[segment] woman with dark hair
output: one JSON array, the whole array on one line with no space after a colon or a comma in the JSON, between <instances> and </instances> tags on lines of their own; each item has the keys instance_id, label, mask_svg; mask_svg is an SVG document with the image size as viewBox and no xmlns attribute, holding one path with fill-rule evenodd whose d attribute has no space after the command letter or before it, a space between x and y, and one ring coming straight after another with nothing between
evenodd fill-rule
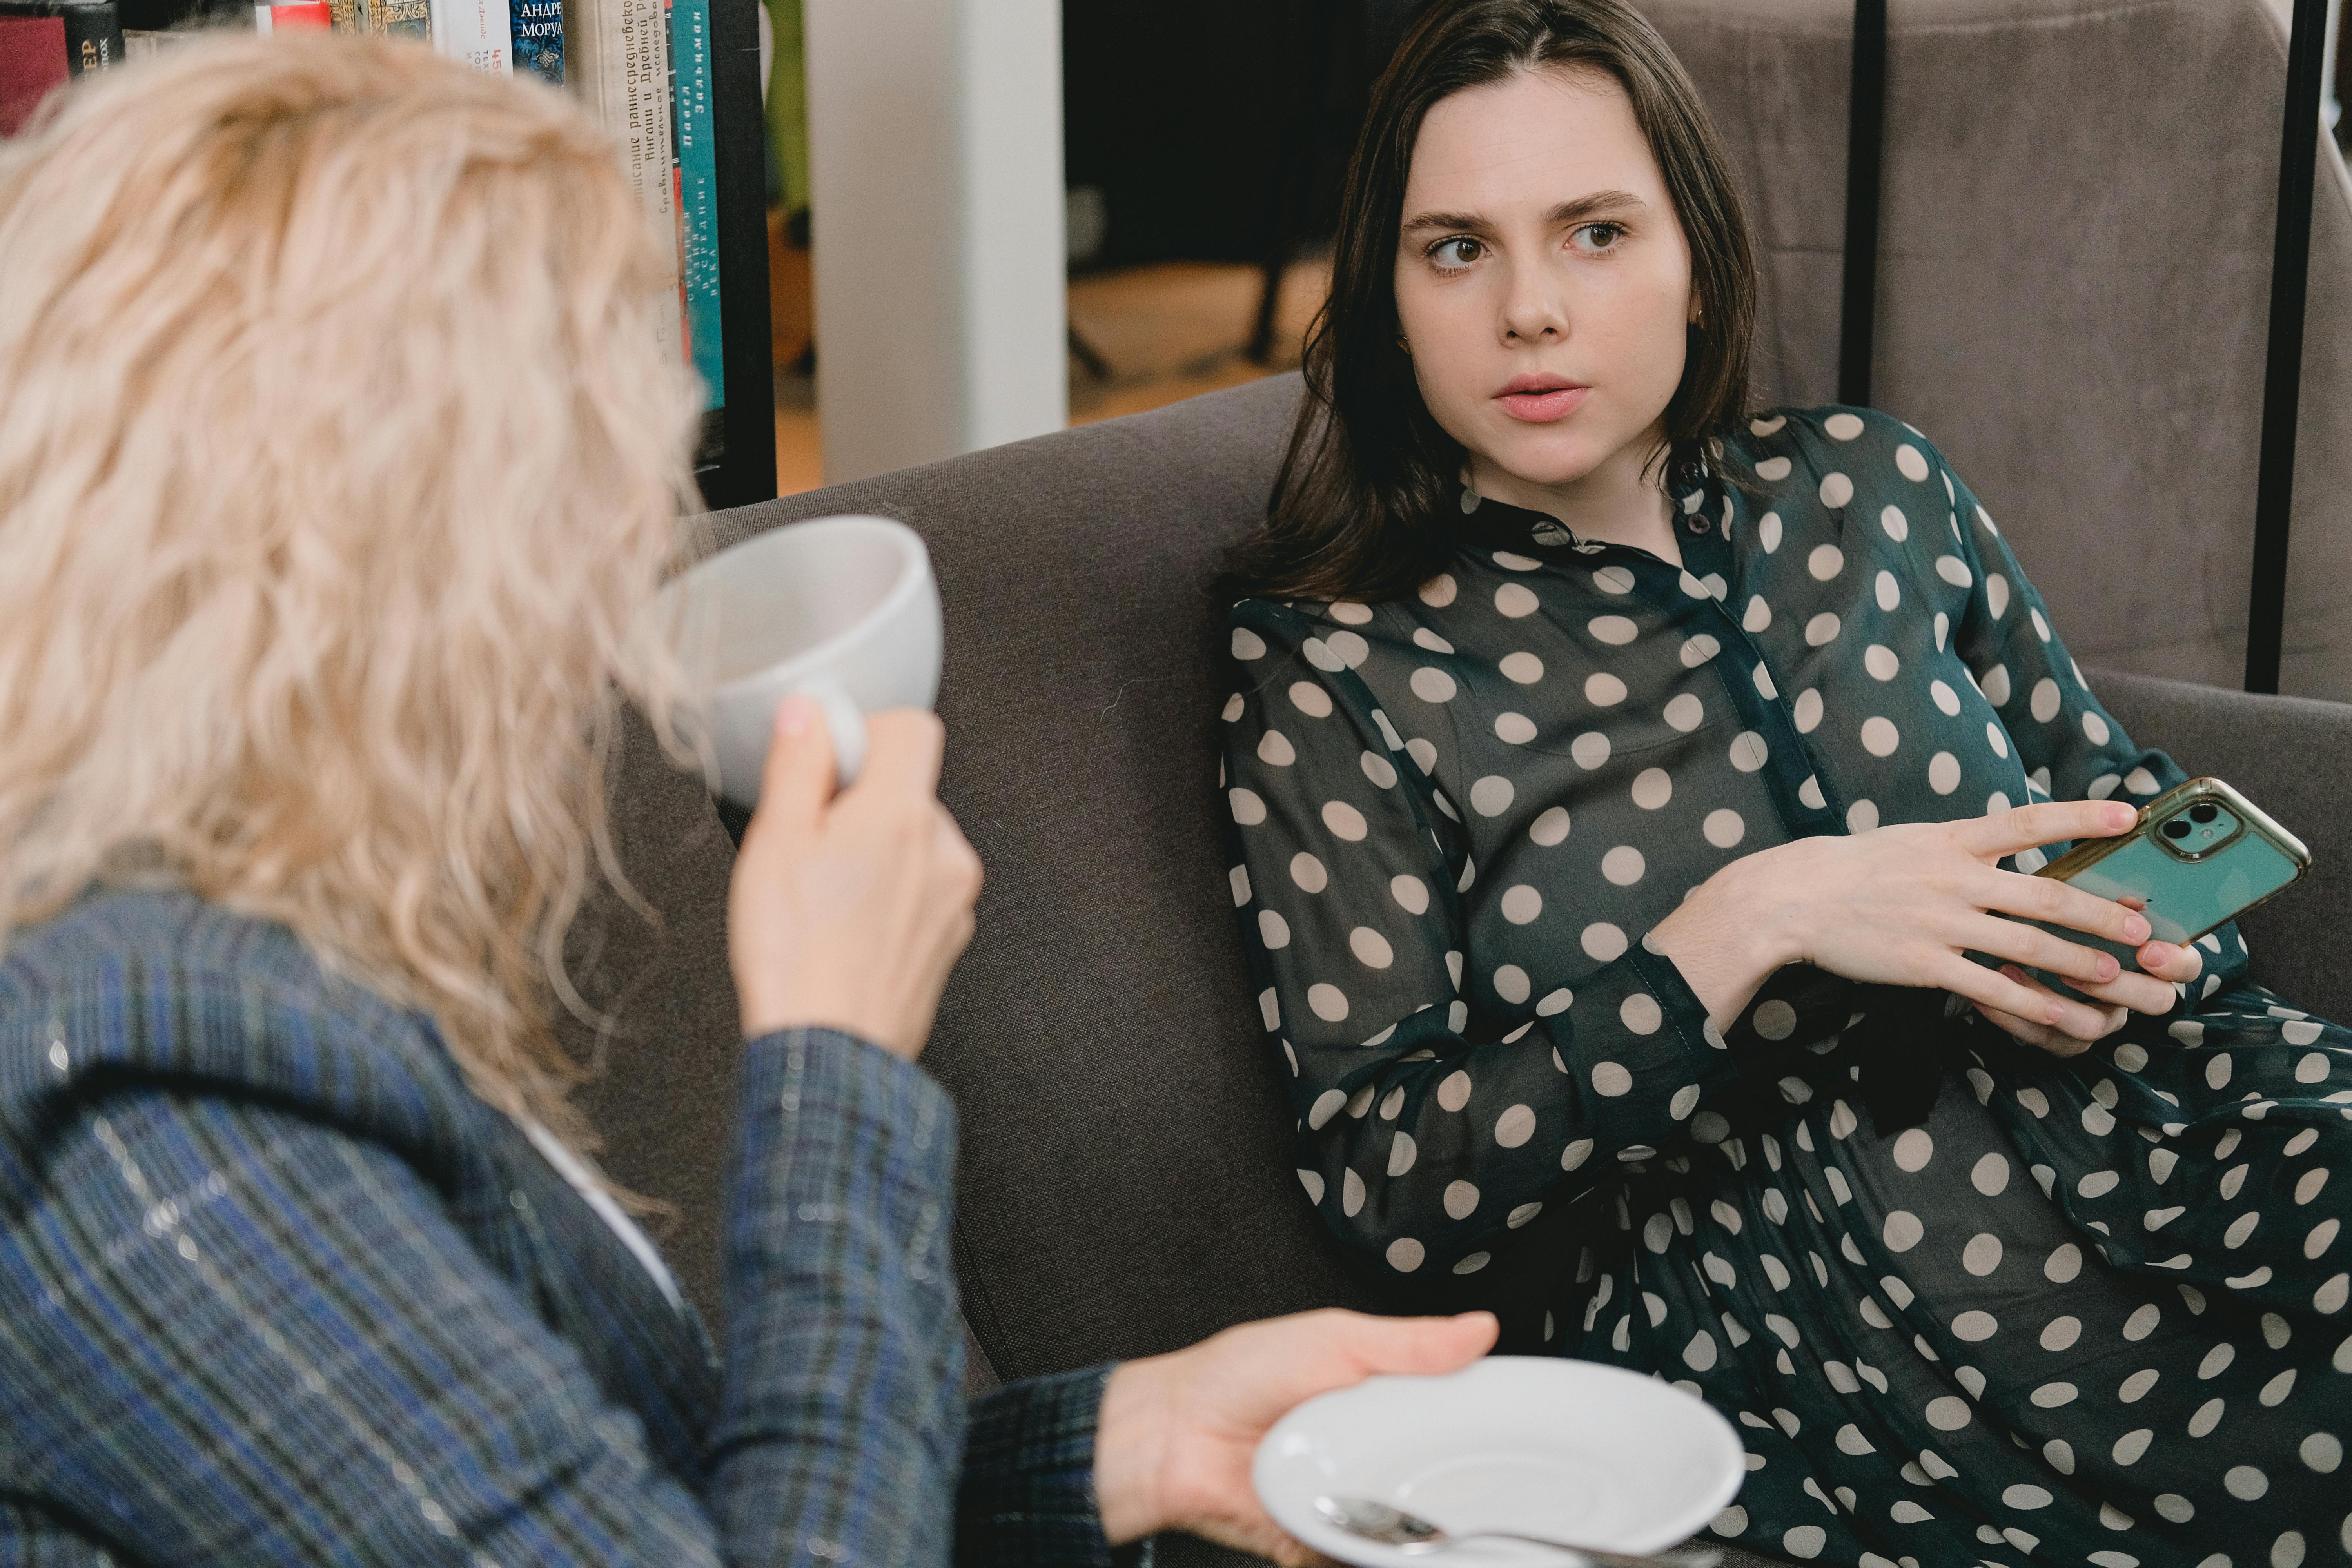
<instances>
[{"instance_id":1,"label":"woman with dark hair","mask_svg":"<svg viewBox=\"0 0 2352 1568\"><path fill-rule=\"evenodd\" d=\"M2352 1156L2352 1036L2252 985L2234 926L2185 947L2155 942L2140 910L2030 875L2071 840L2117 834L2182 771L2129 739L2093 697L1990 518L1918 431L1867 409L1742 411L1756 272L1740 203L1691 85L1657 36L1619 0L1465 0L1429 10L1383 77L1349 178L1329 303L1308 350L1307 399L1263 529L1237 555L1225 772L1235 842L1232 884L1301 1126L1300 1182L1327 1221L1400 1281L1535 1299L1527 1341L1673 1378L1740 1423L1752 1474L1714 1530L1766 1550L1849 1563L2299 1564L2352 1554L2342 1455L2352 1391L2343 1163ZM2125 965L2071 934L2138 945Z\"/></svg>"}]
</instances>

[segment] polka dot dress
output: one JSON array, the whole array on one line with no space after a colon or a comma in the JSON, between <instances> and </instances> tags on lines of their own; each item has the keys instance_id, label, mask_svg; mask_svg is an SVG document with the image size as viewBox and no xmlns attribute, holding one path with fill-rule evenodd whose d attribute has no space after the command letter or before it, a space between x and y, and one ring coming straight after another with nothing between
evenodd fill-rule
<instances>
[{"instance_id":1,"label":"polka dot dress","mask_svg":"<svg viewBox=\"0 0 2352 1568\"><path fill-rule=\"evenodd\" d=\"M2168 1019L2137 1016L2087 1054L2061 1061L1961 1013L1874 1033L1872 993L1802 966L1780 972L1725 1036L1645 933L1730 860L1800 837L1974 816L2046 797L2147 800L2184 776L2168 756L2137 747L2090 693L1994 523L1922 437L1883 415L1838 408L1759 417L1723 455L1733 482L1682 501L1679 567L1465 491L1450 569L1396 603L1240 603L1230 618L1236 689L1224 710L1234 894L1259 978L1264 1025L1294 1089L1304 1194L1336 1231L1403 1277L1538 1268L1554 1279L1546 1342L1560 1352L1652 1371L1703 1395L1739 1425L1751 1474L1715 1532L1769 1552L1880 1568L2045 1563L2110 1568L2289 1568L2352 1562L2352 1035L2251 984L2234 926L2202 942L2205 973ZM1933 1110L1891 1116L1878 1079L1925 1063ZM2065 845L2018 856L2032 871Z\"/></svg>"}]
</instances>

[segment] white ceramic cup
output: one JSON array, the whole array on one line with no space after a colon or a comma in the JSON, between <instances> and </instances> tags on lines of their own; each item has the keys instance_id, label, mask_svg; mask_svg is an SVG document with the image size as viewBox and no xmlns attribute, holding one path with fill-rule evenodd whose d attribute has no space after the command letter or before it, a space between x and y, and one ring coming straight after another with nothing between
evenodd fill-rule
<instances>
[{"instance_id":1,"label":"white ceramic cup","mask_svg":"<svg viewBox=\"0 0 2352 1568\"><path fill-rule=\"evenodd\" d=\"M826 717L840 786L855 782L866 753L865 714L907 707L929 709L936 700L942 649L941 609L927 552L919 535L902 523L878 517L849 516L813 520L765 531L708 558L666 584L650 608L659 630L678 651L689 686L708 716L722 796L748 808L757 804L776 711L786 696L800 692L816 700Z\"/></svg>"}]
</instances>

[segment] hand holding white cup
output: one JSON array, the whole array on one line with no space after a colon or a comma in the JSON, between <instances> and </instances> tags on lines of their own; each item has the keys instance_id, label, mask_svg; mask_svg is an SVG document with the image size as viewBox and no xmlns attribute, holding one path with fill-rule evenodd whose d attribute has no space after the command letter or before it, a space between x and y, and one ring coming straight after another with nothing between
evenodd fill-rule
<instances>
[{"instance_id":1,"label":"hand holding white cup","mask_svg":"<svg viewBox=\"0 0 2352 1568\"><path fill-rule=\"evenodd\" d=\"M677 652L707 720L719 795L743 807L756 806L777 710L788 693L803 693L823 710L835 759L837 786L848 786L862 770L867 746L864 715L898 708L930 709L936 699L941 656L940 605L927 552L914 531L889 519L856 516L814 520L765 531L708 558L664 586L651 611Z\"/></svg>"},{"instance_id":2,"label":"hand holding white cup","mask_svg":"<svg viewBox=\"0 0 2352 1568\"><path fill-rule=\"evenodd\" d=\"M945 733L935 716L905 707L874 715L865 774L855 786L835 791L833 752L819 708L797 692L782 702L760 807L748 825L731 871L728 916L729 953L746 1038L801 1026L837 1028L911 1060L927 1041L942 988L973 931L973 907L982 878L979 860L936 795Z\"/></svg>"}]
</instances>

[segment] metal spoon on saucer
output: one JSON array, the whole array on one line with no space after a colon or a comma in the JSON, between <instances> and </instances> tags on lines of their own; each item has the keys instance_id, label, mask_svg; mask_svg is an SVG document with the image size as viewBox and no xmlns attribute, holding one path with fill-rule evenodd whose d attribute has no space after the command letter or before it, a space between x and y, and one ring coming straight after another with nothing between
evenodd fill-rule
<instances>
[{"instance_id":1,"label":"metal spoon on saucer","mask_svg":"<svg viewBox=\"0 0 2352 1568\"><path fill-rule=\"evenodd\" d=\"M1472 1539L1512 1540L1576 1553L1602 1568L1716 1568L1723 1554L1710 1548L1692 1548L1654 1555L1627 1554L1516 1531L1481 1530L1450 1532L1417 1515L1370 1499L1324 1496L1316 1499L1316 1509L1328 1522L1353 1535L1415 1553L1433 1552Z\"/></svg>"}]
</instances>

